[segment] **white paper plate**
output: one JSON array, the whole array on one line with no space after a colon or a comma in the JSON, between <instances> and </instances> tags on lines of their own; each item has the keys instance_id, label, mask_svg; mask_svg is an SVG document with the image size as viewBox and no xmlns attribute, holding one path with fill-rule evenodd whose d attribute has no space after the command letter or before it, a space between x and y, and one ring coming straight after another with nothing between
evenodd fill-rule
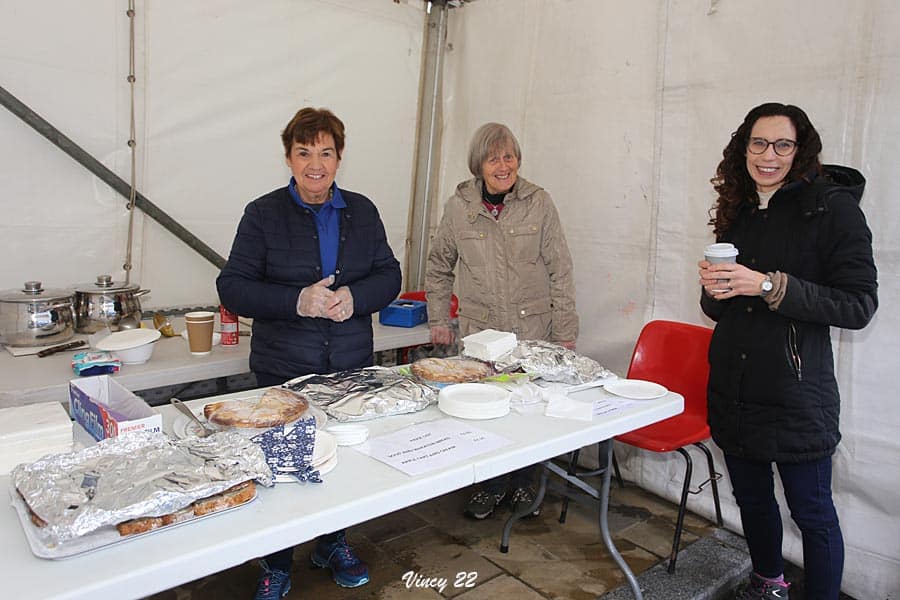
<instances>
[{"instance_id":1,"label":"white paper plate","mask_svg":"<svg viewBox=\"0 0 900 600\"><path fill-rule=\"evenodd\" d=\"M179 413L173 422L172 431L177 438L182 439L188 436L197 436L201 429L199 425L186 416ZM328 419L326 413L314 405L310 404L306 415L311 415L315 418L317 430L321 430L325 425ZM207 422L206 421L203 411L203 405L191 407L192 412L203 422ZM255 435L263 430L253 429L244 430L251 435ZM241 432L240 428L235 428L232 430ZM212 428L218 428L213 425Z\"/></svg>"},{"instance_id":2,"label":"white paper plate","mask_svg":"<svg viewBox=\"0 0 900 600\"><path fill-rule=\"evenodd\" d=\"M124 330L112 333L100 340L97 344L97 349L104 351L115 351L126 350L154 342L160 338L161 332L155 329L151 329L137 328L139 329Z\"/></svg>"},{"instance_id":3,"label":"white paper plate","mask_svg":"<svg viewBox=\"0 0 900 600\"><path fill-rule=\"evenodd\" d=\"M505 416L510 411L510 392L497 386L480 383L463 383L450 385L441 389L438 400L438 406L441 411L449 415L466 419L491 419Z\"/></svg>"},{"instance_id":4,"label":"white paper plate","mask_svg":"<svg viewBox=\"0 0 900 600\"><path fill-rule=\"evenodd\" d=\"M659 398L667 394L668 390L662 385L652 382L642 380L630 379L620 379L608 383L604 385L605 390L615 395L629 399L644 400Z\"/></svg>"},{"instance_id":5,"label":"white paper plate","mask_svg":"<svg viewBox=\"0 0 900 600\"><path fill-rule=\"evenodd\" d=\"M338 462L338 457L335 455L324 463L315 467L319 472L320 476L331 472L336 466ZM300 483L300 481L294 477L286 473L276 474L273 480L277 483Z\"/></svg>"},{"instance_id":6,"label":"white paper plate","mask_svg":"<svg viewBox=\"0 0 900 600\"><path fill-rule=\"evenodd\" d=\"M334 436L327 432L319 429L316 433L315 446L312 461L312 466L318 466L335 457L337 450L337 442Z\"/></svg>"},{"instance_id":7,"label":"white paper plate","mask_svg":"<svg viewBox=\"0 0 900 600\"><path fill-rule=\"evenodd\" d=\"M339 423L330 425L325 430L334 436L338 445L346 446L358 444L364 442L368 436L368 428L364 425L353 423Z\"/></svg>"}]
</instances>

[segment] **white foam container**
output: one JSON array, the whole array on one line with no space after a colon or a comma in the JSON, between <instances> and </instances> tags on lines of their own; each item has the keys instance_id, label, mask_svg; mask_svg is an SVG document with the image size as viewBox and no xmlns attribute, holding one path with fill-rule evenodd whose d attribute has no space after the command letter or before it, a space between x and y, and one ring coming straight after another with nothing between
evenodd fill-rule
<instances>
[{"instance_id":1,"label":"white foam container","mask_svg":"<svg viewBox=\"0 0 900 600\"><path fill-rule=\"evenodd\" d=\"M493 361L512 350L517 346L517 339L515 333L497 331L492 329L487 329L462 338L464 349L463 353L468 356L486 361Z\"/></svg>"}]
</instances>

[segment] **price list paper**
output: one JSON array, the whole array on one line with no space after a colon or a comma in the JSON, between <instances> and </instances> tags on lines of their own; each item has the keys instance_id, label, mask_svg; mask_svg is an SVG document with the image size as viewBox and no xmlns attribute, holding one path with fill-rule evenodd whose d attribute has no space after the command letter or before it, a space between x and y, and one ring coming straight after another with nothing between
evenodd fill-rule
<instances>
[{"instance_id":1,"label":"price list paper","mask_svg":"<svg viewBox=\"0 0 900 600\"><path fill-rule=\"evenodd\" d=\"M365 443L353 448L358 451L412 476L416 476L466 461L473 457L510 445L512 441L496 434L475 427L465 422L452 419L439 419L409 426L395 432L372 438Z\"/></svg>"}]
</instances>

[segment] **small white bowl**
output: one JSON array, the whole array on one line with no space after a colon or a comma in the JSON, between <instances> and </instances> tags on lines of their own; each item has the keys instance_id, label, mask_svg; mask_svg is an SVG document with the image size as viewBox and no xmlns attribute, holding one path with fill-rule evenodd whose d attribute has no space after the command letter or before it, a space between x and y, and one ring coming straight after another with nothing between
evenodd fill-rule
<instances>
[{"instance_id":1,"label":"small white bowl","mask_svg":"<svg viewBox=\"0 0 900 600\"><path fill-rule=\"evenodd\" d=\"M112 352L124 364L140 364L145 363L150 359L156 342L161 336L161 332L155 329L148 329L141 328L137 329L127 330L115 332L100 340L97 344L97 349Z\"/></svg>"}]
</instances>

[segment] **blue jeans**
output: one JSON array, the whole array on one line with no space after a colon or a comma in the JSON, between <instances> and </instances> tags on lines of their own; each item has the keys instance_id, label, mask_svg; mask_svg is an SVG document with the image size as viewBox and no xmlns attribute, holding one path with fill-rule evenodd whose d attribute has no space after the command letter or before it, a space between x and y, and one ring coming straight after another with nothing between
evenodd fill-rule
<instances>
[{"instance_id":1,"label":"blue jeans","mask_svg":"<svg viewBox=\"0 0 900 600\"><path fill-rule=\"evenodd\" d=\"M829 456L812 462L802 463L776 463L792 518L802 533L805 597L822 600L838 600L844 560L843 539L831 494L832 460ZM774 477L771 463L751 460L725 455L726 462L735 498L740 509L742 523L754 570L760 576L776 579L784 570L782 551L782 522L774 491Z\"/></svg>"}]
</instances>

